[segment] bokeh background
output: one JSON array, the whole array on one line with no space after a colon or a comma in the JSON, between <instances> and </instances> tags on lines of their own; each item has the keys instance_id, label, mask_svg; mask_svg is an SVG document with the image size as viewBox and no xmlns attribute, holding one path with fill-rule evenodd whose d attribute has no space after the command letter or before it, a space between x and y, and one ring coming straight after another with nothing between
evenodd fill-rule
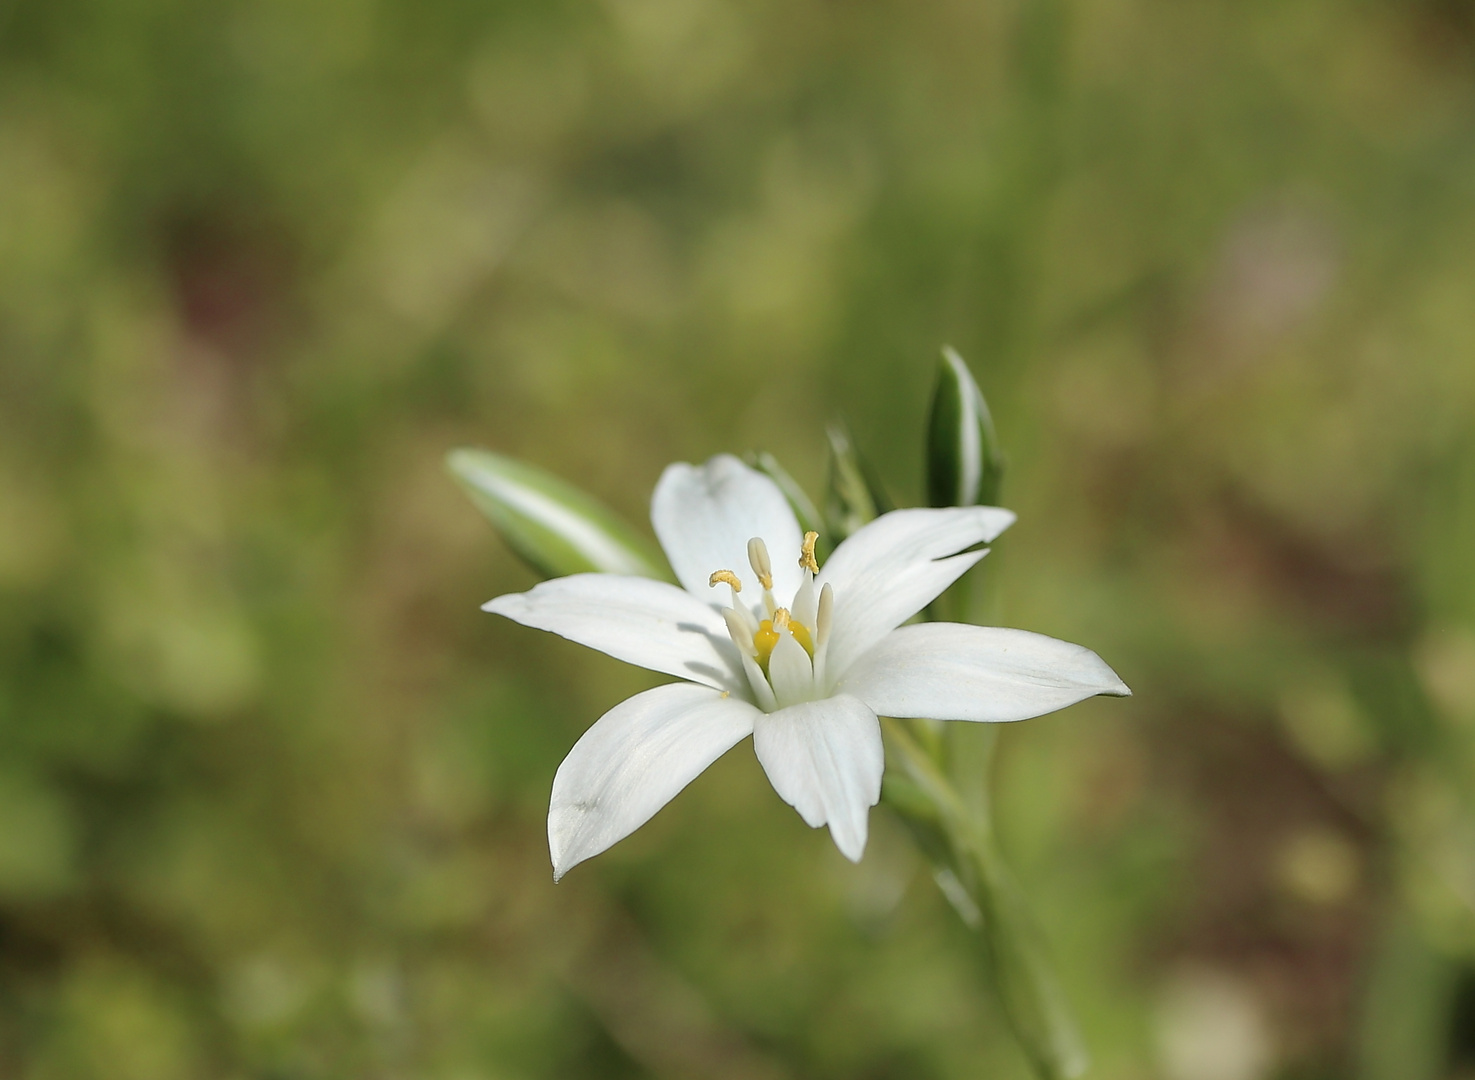
<instances>
[{"instance_id":1,"label":"bokeh background","mask_svg":"<svg viewBox=\"0 0 1475 1080\"><path fill-rule=\"evenodd\" d=\"M1475 1075L1475 16L1466 0L934 0L7 0L0 4L0 1076L20 1078L720 1078L1026 1078L973 946L894 819L876 810L866 860L853 867L774 796L747 746L738 747L639 833L553 887L542 828L553 770L583 728L652 677L477 611L480 602L533 581L443 472L446 450L473 443L522 457L580 484L639 522L664 463L767 448L813 489L824 483L824 422L843 415L899 503L920 501L923 429L939 345L956 345L989 395L1010 460L1005 501L1022 516L986 565L1003 622L1089 644L1136 689L1006 730L998 764L999 827L1082 1019L1100 1080L1444 1080Z\"/></svg>"}]
</instances>

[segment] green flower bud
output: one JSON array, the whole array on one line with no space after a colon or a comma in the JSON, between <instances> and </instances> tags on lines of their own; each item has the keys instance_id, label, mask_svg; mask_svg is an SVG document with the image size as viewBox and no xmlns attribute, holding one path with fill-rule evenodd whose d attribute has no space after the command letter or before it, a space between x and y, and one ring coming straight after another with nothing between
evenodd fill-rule
<instances>
[{"instance_id":1,"label":"green flower bud","mask_svg":"<svg viewBox=\"0 0 1475 1080\"><path fill-rule=\"evenodd\" d=\"M943 348L930 418L927 448L927 491L930 505L937 507L984 505L995 505L998 501L1004 466L991 414L982 393L962 359L950 346Z\"/></svg>"},{"instance_id":2,"label":"green flower bud","mask_svg":"<svg viewBox=\"0 0 1475 1080\"><path fill-rule=\"evenodd\" d=\"M447 456L447 468L476 506L496 526L510 547L544 577L556 577L585 572L603 572L672 580L664 561L654 546L611 510L573 485L532 466L482 449L457 449Z\"/></svg>"}]
</instances>

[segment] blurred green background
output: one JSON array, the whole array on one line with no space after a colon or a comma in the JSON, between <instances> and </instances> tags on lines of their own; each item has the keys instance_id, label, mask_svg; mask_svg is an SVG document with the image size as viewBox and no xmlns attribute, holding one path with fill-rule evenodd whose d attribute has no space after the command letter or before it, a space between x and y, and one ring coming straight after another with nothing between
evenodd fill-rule
<instances>
[{"instance_id":1,"label":"blurred green background","mask_svg":"<svg viewBox=\"0 0 1475 1080\"><path fill-rule=\"evenodd\" d=\"M482 443L578 482L639 522L664 463L763 447L814 489L824 481L824 422L842 413L900 503L920 502L923 427L939 345L955 344L989 395L1010 460L1005 502L1022 516L988 562L1002 622L1089 644L1137 691L1007 729L999 763L999 826L1080 1012L1100 1080L1439 1080L1475 1074L1475 12L1465 0L1125 0L542 0L6 0L0 4L0 1076L22 1078L673 1078L1025 1078L972 946L893 817L876 810L866 860L854 867L776 798L744 744L635 835L553 887L542 829L553 771L582 729L652 677L477 611L480 602L533 581L442 471L448 448Z\"/></svg>"}]
</instances>

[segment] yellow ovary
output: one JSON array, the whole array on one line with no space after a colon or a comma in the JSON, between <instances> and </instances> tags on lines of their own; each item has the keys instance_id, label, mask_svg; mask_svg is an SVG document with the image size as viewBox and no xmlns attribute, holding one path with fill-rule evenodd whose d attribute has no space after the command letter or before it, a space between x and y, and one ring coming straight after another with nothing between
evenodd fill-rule
<instances>
[{"instance_id":1,"label":"yellow ovary","mask_svg":"<svg viewBox=\"0 0 1475 1080\"><path fill-rule=\"evenodd\" d=\"M768 673L770 657L780 639L782 631L787 630L806 651L812 659L814 654L813 638L810 629L793 619L789 611L783 608L777 608L772 619L763 619L753 637L758 662L764 673Z\"/></svg>"}]
</instances>

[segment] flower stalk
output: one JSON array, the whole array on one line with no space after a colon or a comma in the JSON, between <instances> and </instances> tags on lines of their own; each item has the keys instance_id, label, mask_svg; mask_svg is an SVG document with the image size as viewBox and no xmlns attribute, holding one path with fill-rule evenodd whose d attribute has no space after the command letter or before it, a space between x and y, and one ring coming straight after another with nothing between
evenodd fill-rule
<instances>
[{"instance_id":1,"label":"flower stalk","mask_svg":"<svg viewBox=\"0 0 1475 1080\"><path fill-rule=\"evenodd\" d=\"M998 732L994 725L950 725L889 719L882 721L887 758L900 775L883 785L882 799L903 820L932 865L934 880L962 921L980 936L1001 1009L1023 1052L1043 1080L1069 1080L1082 1074L1089 1064L1084 1042L1025 896L999 850L993 828L990 779ZM928 433L928 493L933 507L997 502L1005 464L985 397L957 352L945 347L939 369ZM946 612L964 622L973 621L976 570L928 607L927 618Z\"/></svg>"},{"instance_id":2,"label":"flower stalk","mask_svg":"<svg viewBox=\"0 0 1475 1080\"><path fill-rule=\"evenodd\" d=\"M1047 1080L1070 1080L1083 1074L1089 1064L1083 1040L1023 892L997 849L986 796L977 807L969 806L930 750L923 746L907 722L888 718L882 722L888 761L905 777L883 784L882 799L903 820L932 864L938 886L965 924L980 935L996 993L1009 1026L1037 1073ZM997 735L993 727L978 727L978 740L990 754Z\"/></svg>"}]
</instances>

